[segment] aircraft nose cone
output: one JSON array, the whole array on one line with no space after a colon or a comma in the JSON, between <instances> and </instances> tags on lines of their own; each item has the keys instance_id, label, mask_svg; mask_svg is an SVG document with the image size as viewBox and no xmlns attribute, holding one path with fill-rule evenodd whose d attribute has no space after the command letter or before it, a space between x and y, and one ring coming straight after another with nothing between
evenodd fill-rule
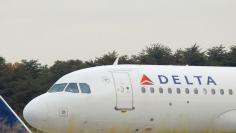
<instances>
[{"instance_id":1,"label":"aircraft nose cone","mask_svg":"<svg viewBox=\"0 0 236 133\"><path fill-rule=\"evenodd\" d=\"M23 115L25 120L32 126L39 129L43 128L45 125L45 123L47 119L47 107L46 103L40 100L40 97L37 97L27 104L23 111Z\"/></svg>"}]
</instances>

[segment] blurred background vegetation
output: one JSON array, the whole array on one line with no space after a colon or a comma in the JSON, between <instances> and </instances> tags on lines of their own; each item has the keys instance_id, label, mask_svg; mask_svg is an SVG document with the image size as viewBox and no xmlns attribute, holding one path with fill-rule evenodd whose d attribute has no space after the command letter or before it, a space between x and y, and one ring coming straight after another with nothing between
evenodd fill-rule
<instances>
[{"instance_id":1,"label":"blurred background vegetation","mask_svg":"<svg viewBox=\"0 0 236 133\"><path fill-rule=\"evenodd\" d=\"M36 60L22 60L21 62L11 63L7 63L3 57L0 57L0 93L14 110L22 117L23 108L30 100L39 95L46 92L53 83L62 76L73 71L89 67L104 65L112 65L118 55L117 51L113 51L102 56L98 57L93 60L86 61L76 60L61 61L57 61L51 66L42 65ZM154 44L150 46L145 48L141 52L136 55L129 56L125 55L120 55L119 64L137 64L170 65L183 65L206 66L236 66L236 45L229 48L226 48L222 45L203 50L196 44L188 48L172 51L171 48L165 46L160 44Z\"/></svg>"}]
</instances>

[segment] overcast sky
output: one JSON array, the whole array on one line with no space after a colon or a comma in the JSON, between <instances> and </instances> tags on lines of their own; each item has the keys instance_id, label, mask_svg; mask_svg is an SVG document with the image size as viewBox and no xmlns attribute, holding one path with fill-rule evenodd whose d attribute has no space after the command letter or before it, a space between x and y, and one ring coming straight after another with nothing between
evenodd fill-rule
<instances>
[{"instance_id":1,"label":"overcast sky","mask_svg":"<svg viewBox=\"0 0 236 133\"><path fill-rule=\"evenodd\" d=\"M113 50L117 50L121 54L127 54L129 55L136 54L150 44L159 42L165 44L173 49L189 47L197 42L201 47L206 48L222 44L228 47L232 45L236 45L236 0L0 0L0 56L5 57L8 62L20 61L22 59L38 59L41 63L50 65L56 60L78 59L85 60L92 59Z\"/></svg>"}]
</instances>

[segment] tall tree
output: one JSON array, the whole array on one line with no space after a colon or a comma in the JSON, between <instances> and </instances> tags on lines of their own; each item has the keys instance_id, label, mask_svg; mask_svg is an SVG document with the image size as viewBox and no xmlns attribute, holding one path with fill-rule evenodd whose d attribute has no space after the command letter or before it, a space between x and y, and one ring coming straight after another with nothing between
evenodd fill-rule
<instances>
[{"instance_id":1,"label":"tall tree","mask_svg":"<svg viewBox=\"0 0 236 133\"><path fill-rule=\"evenodd\" d=\"M236 66L236 46L231 46L230 50L228 54L228 58L227 63L228 66Z\"/></svg>"},{"instance_id":2,"label":"tall tree","mask_svg":"<svg viewBox=\"0 0 236 133\"><path fill-rule=\"evenodd\" d=\"M112 65L118 56L118 53L115 51L111 52L108 53L103 55L104 56L98 57L94 60L94 62L96 66L105 65Z\"/></svg>"},{"instance_id":3,"label":"tall tree","mask_svg":"<svg viewBox=\"0 0 236 133\"><path fill-rule=\"evenodd\" d=\"M227 59L227 53L228 55L226 48L224 46L220 45L221 46L213 47L207 50L208 62L207 64L213 66L221 66L226 65Z\"/></svg>"},{"instance_id":4,"label":"tall tree","mask_svg":"<svg viewBox=\"0 0 236 133\"><path fill-rule=\"evenodd\" d=\"M51 84L55 82L57 80L64 75L74 71L77 70L79 70L83 68L90 67L88 66L93 64L88 64L88 61L87 64L80 60L69 60L67 61L56 61L53 66L52 65L49 69L48 76L50 80L49 83Z\"/></svg>"},{"instance_id":5,"label":"tall tree","mask_svg":"<svg viewBox=\"0 0 236 133\"><path fill-rule=\"evenodd\" d=\"M4 88L4 77L5 73L4 75L5 69L5 59L1 57L0 58L0 93Z\"/></svg>"},{"instance_id":6,"label":"tall tree","mask_svg":"<svg viewBox=\"0 0 236 133\"><path fill-rule=\"evenodd\" d=\"M174 64L174 55L173 57L172 52L170 48L158 43L159 44L153 44L152 46L148 47L142 51L139 55L140 56L135 57L135 56L133 57L137 58L139 63L142 64L157 64L161 65Z\"/></svg>"},{"instance_id":7,"label":"tall tree","mask_svg":"<svg viewBox=\"0 0 236 133\"><path fill-rule=\"evenodd\" d=\"M187 65L187 63L185 55L186 55L185 51L181 49L177 49L174 55L175 60L175 64L178 65Z\"/></svg>"},{"instance_id":8,"label":"tall tree","mask_svg":"<svg viewBox=\"0 0 236 133\"><path fill-rule=\"evenodd\" d=\"M5 59L2 57L0 57L0 67L2 68L5 64Z\"/></svg>"},{"instance_id":9,"label":"tall tree","mask_svg":"<svg viewBox=\"0 0 236 133\"><path fill-rule=\"evenodd\" d=\"M8 101L10 105L13 105L14 110L18 111L16 112L21 112L27 102L41 93L42 87L46 86L48 84L47 82L43 82L43 84L39 84L41 79L40 78L41 75L44 75L43 71L48 68L46 67L41 66L37 61L33 60L28 61L24 60L23 59L21 63L10 64L10 63L6 65L4 74L3 79L4 85L3 83L3 88L0 93Z\"/></svg>"},{"instance_id":10,"label":"tall tree","mask_svg":"<svg viewBox=\"0 0 236 133\"><path fill-rule=\"evenodd\" d=\"M187 65L199 66L203 66L206 65L207 62L205 52L202 52L201 47L196 44L195 43L192 47L188 48L187 48L183 51L183 55L184 63Z\"/></svg>"}]
</instances>

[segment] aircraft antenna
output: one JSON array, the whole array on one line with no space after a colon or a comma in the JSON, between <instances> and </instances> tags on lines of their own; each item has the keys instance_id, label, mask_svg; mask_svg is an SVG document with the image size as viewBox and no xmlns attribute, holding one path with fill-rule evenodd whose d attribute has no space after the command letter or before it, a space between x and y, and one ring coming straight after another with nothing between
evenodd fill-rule
<instances>
[{"instance_id":1,"label":"aircraft antenna","mask_svg":"<svg viewBox=\"0 0 236 133\"><path fill-rule=\"evenodd\" d=\"M118 56L113 64L114 65L118 65L119 61L119 58L121 57Z\"/></svg>"}]
</instances>

